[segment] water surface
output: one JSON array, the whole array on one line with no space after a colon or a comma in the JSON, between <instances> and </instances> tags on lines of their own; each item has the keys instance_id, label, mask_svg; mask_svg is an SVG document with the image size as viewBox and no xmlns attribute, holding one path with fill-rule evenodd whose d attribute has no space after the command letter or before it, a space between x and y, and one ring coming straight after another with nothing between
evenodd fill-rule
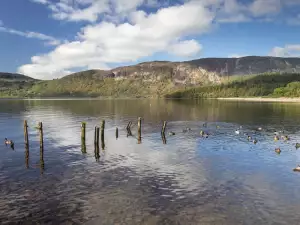
<instances>
[{"instance_id":1,"label":"water surface","mask_svg":"<svg viewBox=\"0 0 300 225\"><path fill-rule=\"evenodd\" d=\"M3 139L6 137L15 141L15 151L1 143L0 172L0 224L189 224L215 224L219 225L250 224L300 224L300 192L300 173L293 172L293 168L300 163L300 150L295 149L294 144L299 141L300 105L295 103L273 103L225 102L212 100L202 101L140 100L0 100L0 134ZM94 151L94 127L101 125L101 120L105 120L105 149L100 149L100 159L96 161ZM43 122L44 130L44 169L40 164L39 135L35 128L38 122ZM87 122L87 153L82 153L80 134L81 121ZM24 145L23 120L28 120L30 144L28 161ZM166 137L167 143L163 144L160 133L163 120L168 121L166 133L173 131L176 135ZM275 130L282 130L292 139L287 142L273 140ZM137 144L137 119L142 116L142 144ZM127 137L125 128L129 121L133 122L132 137ZM259 141L256 145L248 141L244 133L248 133ZM209 138L203 138L199 135L200 129L210 134ZM279 155L274 152L275 147L280 147L283 152ZM115 138L115 127L119 127L119 139ZM237 135L234 131L242 125L241 134ZM185 133L181 130L189 126L192 130ZM262 127L264 131L258 132L253 131L258 127ZM203 127L203 122L207 122L207 127Z\"/></svg>"}]
</instances>

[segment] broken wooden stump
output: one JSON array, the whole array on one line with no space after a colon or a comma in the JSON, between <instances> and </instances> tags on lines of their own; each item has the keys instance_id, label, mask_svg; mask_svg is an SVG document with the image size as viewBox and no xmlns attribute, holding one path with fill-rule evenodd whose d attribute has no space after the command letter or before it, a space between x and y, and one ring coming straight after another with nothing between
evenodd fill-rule
<instances>
[{"instance_id":1,"label":"broken wooden stump","mask_svg":"<svg viewBox=\"0 0 300 225\"><path fill-rule=\"evenodd\" d=\"M142 143L141 142L141 117L139 117L138 120L138 144Z\"/></svg>"},{"instance_id":2,"label":"broken wooden stump","mask_svg":"<svg viewBox=\"0 0 300 225\"><path fill-rule=\"evenodd\" d=\"M39 132L40 140L40 149L43 149L44 148L43 133L43 126L42 122L39 122L38 128Z\"/></svg>"},{"instance_id":3,"label":"broken wooden stump","mask_svg":"<svg viewBox=\"0 0 300 225\"><path fill-rule=\"evenodd\" d=\"M101 144L103 151L105 147L104 133L105 125L105 120L103 120L101 126Z\"/></svg>"},{"instance_id":4,"label":"broken wooden stump","mask_svg":"<svg viewBox=\"0 0 300 225\"><path fill-rule=\"evenodd\" d=\"M116 127L116 129L115 134L117 140L119 135L118 128L119 127Z\"/></svg>"},{"instance_id":5,"label":"broken wooden stump","mask_svg":"<svg viewBox=\"0 0 300 225\"><path fill-rule=\"evenodd\" d=\"M163 124L161 132L161 134L165 135L165 131L167 123L168 122L164 121Z\"/></svg>"}]
</instances>

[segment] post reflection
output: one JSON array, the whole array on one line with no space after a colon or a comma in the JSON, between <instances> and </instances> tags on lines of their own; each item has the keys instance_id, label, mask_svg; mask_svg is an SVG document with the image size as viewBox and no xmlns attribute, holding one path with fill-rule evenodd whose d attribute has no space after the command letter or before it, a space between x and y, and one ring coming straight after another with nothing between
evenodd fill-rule
<instances>
[{"instance_id":1,"label":"post reflection","mask_svg":"<svg viewBox=\"0 0 300 225\"><path fill-rule=\"evenodd\" d=\"M166 137L164 133L161 133L161 136L163 144L167 144Z\"/></svg>"},{"instance_id":2,"label":"post reflection","mask_svg":"<svg viewBox=\"0 0 300 225\"><path fill-rule=\"evenodd\" d=\"M44 172L45 167L44 160L44 149L42 146L40 149L40 171L42 175Z\"/></svg>"},{"instance_id":3,"label":"post reflection","mask_svg":"<svg viewBox=\"0 0 300 225\"><path fill-rule=\"evenodd\" d=\"M82 142L81 145L81 151L84 155L85 154L87 153L86 148L86 146L85 142Z\"/></svg>"},{"instance_id":4,"label":"post reflection","mask_svg":"<svg viewBox=\"0 0 300 225\"><path fill-rule=\"evenodd\" d=\"M29 149L28 145L25 145L25 164L27 170L29 167Z\"/></svg>"}]
</instances>

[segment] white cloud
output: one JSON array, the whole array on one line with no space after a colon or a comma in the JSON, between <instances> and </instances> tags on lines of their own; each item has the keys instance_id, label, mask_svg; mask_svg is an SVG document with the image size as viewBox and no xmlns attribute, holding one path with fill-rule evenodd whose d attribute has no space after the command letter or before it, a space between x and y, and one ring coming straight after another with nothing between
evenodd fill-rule
<instances>
[{"instance_id":1,"label":"white cloud","mask_svg":"<svg viewBox=\"0 0 300 225\"><path fill-rule=\"evenodd\" d=\"M247 55L236 54L232 54L227 57L232 58L239 58L244 57Z\"/></svg>"},{"instance_id":2,"label":"white cloud","mask_svg":"<svg viewBox=\"0 0 300 225\"><path fill-rule=\"evenodd\" d=\"M54 19L61 20L75 21L79 21L83 20L93 22L97 20L100 14L109 11L109 0L59 0L55 2L48 0L30 0L31 2L36 3L47 5L48 9L52 12L52 16Z\"/></svg>"},{"instance_id":3,"label":"white cloud","mask_svg":"<svg viewBox=\"0 0 300 225\"><path fill-rule=\"evenodd\" d=\"M226 13L238 13L247 9L246 5L243 4L236 0L224 0L224 6L223 11Z\"/></svg>"},{"instance_id":4,"label":"white cloud","mask_svg":"<svg viewBox=\"0 0 300 225\"><path fill-rule=\"evenodd\" d=\"M142 5L146 5L152 7L158 7L165 2L163 2L156 0L59 0L55 2L47 0L29 0L32 2L47 5L48 9L52 12L52 17L58 20L77 21L81 21L96 22L103 13L113 14L119 17L123 14L134 10L138 7Z\"/></svg>"},{"instance_id":5,"label":"white cloud","mask_svg":"<svg viewBox=\"0 0 300 225\"><path fill-rule=\"evenodd\" d=\"M48 45L58 45L62 42L61 41L51 36L46 35L41 33L36 32L28 31L25 32L9 28L1 26L1 22L0 25L0 32L3 32L12 34L28 38L43 40Z\"/></svg>"},{"instance_id":6,"label":"white cloud","mask_svg":"<svg viewBox=\"0 0 300 225\"><path fill-rule=\"evenodd\" d=\"M287 45L283 47L279 47L277 46L273 48L269 54L270 56L281 57L300 57L300 44L294 44L292 45Z\"/></svg>"},{"instance_id":7,"label":"white cloud","mask_svg":"<svg viewBox=\"0 0 300 225\"><path fill-rule=\"evenodd\" d=\"M275 16L278 14L286 7L296 4L296 1L300 2L300 1L296 0L253 0L248 2L239 0L209 0L218 5L217 9L217 21L221 23L232 23L254 21L266 21L275 20L271 16Z\"/></svg>"},{"instance_id":8,"label":"white cloud","mask_svg":"<svg viewBox=\"0 0 300 225\"><path fill-rule=\"evenodd\" d=\"M283 47L274 47L269 54L269 56L281 57L285 57L286 55L286 49Z\"/></svg>"},{"instance_id":9,"label":"white cloud","mask_svg":"<svg viewBox=\"0 0 300 225\"><path fill-rule=\"evenodd\" d=\"M118 21L115 17L120 18L124 17L126 13L136 10L140 6L145 6L158 8L159 7L177 3L170 0L94 0L58 0L54 1L46 0L29 0L32 2L38 3L46 5L51 10L52 16L54 19L70 21L82 21L95 22L105 13L105 17L112 21ZM249 21L252 17L263 17L278 14L284 7L288 7L300 4L300 0L252 0L248 2L240 0L179 0L179 2L189 2L191 1L205 6L209 6L212 10L217 12L217 19L221 21L222 23L243 22Z\"/></svg>"},{"instance_id":10,"label":"white cloud","mask_svg":"<svg viewBox=\"0 0 300 225\"><path fill-rule=\"evenodd\" d=\"M229 16L222 18L218 19L218 22L221 23L231 23L244 22L251 21L251 19L243 14L238 14L236 15Z\"/></svg>"},{"instance_id":11,"label":"white cloud","mask_svg":"<svg viewBox=\"0 0 300 225\"><path fill-rule=\"evenodd\" d=\"M297 4L296 0L253 0L249 2L236 0L183 0L177 1L176 5L171 6L169 3L176 4L172 1L143 0L55 0L30 0L30 1L42 4L49 8L51 15L54 19L69 21L84 21L88 23L80 31L73 40L63 43L47 54L32 56L30 64L19 67L17 71L41 79L50 79L64 75L76 68L88 68L99 69L108 68L110 63L120 63L133 62L143 57L151 56L155 53L166 52L179 56L191 56L197 54L202 49L202 45L195 40L191 38L209 31L214 23L233 23L253 21L269 21L286 6ZM153 7L166 6L160 9L155 8L150 14L142 10L145 5Z\"/></svg>"},{"instance_id":12,"label":"white cloud","mask_svg":"<svg viewBox=\"0 0 300 225\"><path fill-rule=\"evenodd\" d=\"M49 9L53 10L53 18L60 20L78 21L85 20L87 21L94 22L98 19L98 16L103 13L109 11L109 5L106 3L109 1L103 0L98 0L94 2L89 4L87 3L84 4L88 4L88 6L84 8L76 7L68 5L67 2L61 2L54 4L49 4ZM77 0L78 5L82 5L82 3Z\"/></svg>"},{"instance_id":13,"label":"white cloud","mask_svg":"<svg viewBox=\"0 0 300 225\"><path fill-rule=\"evenodd\" d=\"M102 69L107 67L107 63L120 63L124 62L135 61L142 57L149 56L157 52L167 51L173 48L173 52L178 55L178 50L174 50L174 47L181 48L183 55L188 55L199 51L201 47L195 40L188 40L181 42L179 40L186 39L187 35L201 34L208 31L214 18L214 14L212 13L201 4L193 2L189 2L182 5L163 8L152 14L147 14L143 11L130 12L129 16L131 23L115 24L107 22L102 22L84 27L78 35L75 41L62 44L48 54L31 57L32 64L23 65L17 71L41 79L51 79L59 76L76 67L84 67L97 69ZM189 49L182 49L186 47Z\"/></svg>"},{"instance_id":14,"label":"white cloud","mask_svg":"<svg viewBox=\"0 0 300 225\"><path fill-rule=\"evenodd\" d=\"M202 44L201 46L196 40L185 40L187 41L182 41L174 44L169 47L169 51L168 52L172 54L177 56L188 57L193 56L200 52L202 48Z\"/></svg>"},{"instance_id":15,"label":"white cloud","mask_svg":"<svg viewBox=\"0 0 300 225\"><path fill-rule=\"evenodd\" d=\"M257 17L259 16L263 16L272 14L276 14L279 12L280 12L282 6L281 4L281 0L255 0L250 6L250 12L251 12L253 16Z\"/></svg>"},{"instance_id":16,"label":"white cloud","mask_svg":"<svg viewBox=\"0 0 300 225\"><path fill-rule=\"evenodd\" d=\"M30 0L33 2L41 4L46 4L49 2L46 0Z\"/></svg>"},{"instance_id":17,"label":"white cloud","mask_svg":"<svg viewBox=\"0 0 300 225\"><path fill-rule=\"evenodd\" d=\"M291 6L300 5L300 1L298 0L285 0L281 2L288 6Z\"/></svg>"}]
</instances>

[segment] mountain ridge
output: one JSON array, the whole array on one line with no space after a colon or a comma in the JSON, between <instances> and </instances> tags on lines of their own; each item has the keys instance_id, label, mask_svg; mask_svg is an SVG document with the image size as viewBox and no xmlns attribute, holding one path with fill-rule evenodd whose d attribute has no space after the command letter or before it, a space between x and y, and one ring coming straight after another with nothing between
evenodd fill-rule
<instances>
[{"instance_id":1,"label":"mountain ridge","mask_svg":"<svg viewBox=\"0 0 300 225\"><path fill-rule=\"evenodd\" d=\"M212 57L189 60L190 61L164 61L166 60L158 61L158 60L143 62L133 65L117 67L109 70L103 70L93 69L69 74L59 79L66 79L66 77L82 75L93 73L105 77L116 78L120 77L124 78L130 74L132 78L134 76L130 72L139 72L146 69L148 73L150 69L154 69L158 67L163 70L160 72L166 72L169 68L169 72L174 73L178 75L178 68L183 67L187 68L190 70L194 70L198 69L198 72L203 74L208 73L221 77L224 76L245 75L277 72L282 73L300 73L300 58L296 57L283 57L261 56L244 56L246 57L232 58ZM0 78L6 74L6 76L11 75L12 77L19 76L23 76L30 79L38 80L29 76L15 73L0 73ZM187 72L193 72L191 71L183 71L179 69L182 76L188 76ZM138 71L133 71L134 69L138 69ZM171 72L171 69L176 70Z\"/></svg>"},{"instance_id":2,"label":"mountain ridge","mask_svg":"<svg viewBox=\"0 0 300 225\"><path fill-rule=\"evenodd\" d=\"M16 80L25 80L23 81L30 80L37 80L33 78L32 77L17 73L1 72L0 73L0 79L12 79L12 78Z\"/></svg>"},{"instance_id":3,"label":"mountain ridge","mask_svg":"<svg viewBox=\"0 0 300 225\"><path fill-rule=\"evenodd\" d=\"M165 66L173 67L184 66L188 66L192 69L201 68L207 72L212 73L219 76L250 75L256 74L277 72L296 73L300 73L300 58L296 57L282 57L260 56L244 56L246 57L232 58L223 58L215 57L203 58L186 61L164 61L166 60L158 61L151 61L143 62L133 65L117 67L109 70L99 70L95 69L94 71L100 72L112 78L124 75L124 73L120 74L115 74L115 72L119 73L118 72L137 67L146 67L150 65L150 69L156 66L160 67ZM66 75L68 76L78 74L77 73ZM85 72L84 70L79 73Z\"/></svg>"},{"instance_id":4,"label":"mountain ridge","mask_svg":"<svg viewBox=\"0 0 300 225\"><path fill-rule=\"evenodd\" d=\"M6 79L0 79L0 96L43 97L97 97L101 96L110 97L146 97L161 96L188 88L197 87L218 86L236 78L251 77L257 74L262 74L275 73L286 77L284 82L281 81L281 76L277 79L279 83L268 88L268 93L272 92L274 88L282 87L291 82L298 81L298 73L300 75L300 58L287 58L275 57L253 56L236 58L204 58L181 62L157 61L143 62L133 65L119 67L109 70L99 70L93 69L70 74L58 79L48 80L37 80L20 75L11 74L11 80L7 79L8 75L6 74ZM255 85L250 82L246 82L243 87L250 85L255 89ZM261 87L264 88L269 82L265 82ZM247 92L257 94L266 92L256 92ZM232 91L238 94L233 87ZM205 89L198 89L195 91L201 91ZM288 74L295 74L289 77ZM254 82L260 82L259 79Z\"/></svg>"}]
</instances>

